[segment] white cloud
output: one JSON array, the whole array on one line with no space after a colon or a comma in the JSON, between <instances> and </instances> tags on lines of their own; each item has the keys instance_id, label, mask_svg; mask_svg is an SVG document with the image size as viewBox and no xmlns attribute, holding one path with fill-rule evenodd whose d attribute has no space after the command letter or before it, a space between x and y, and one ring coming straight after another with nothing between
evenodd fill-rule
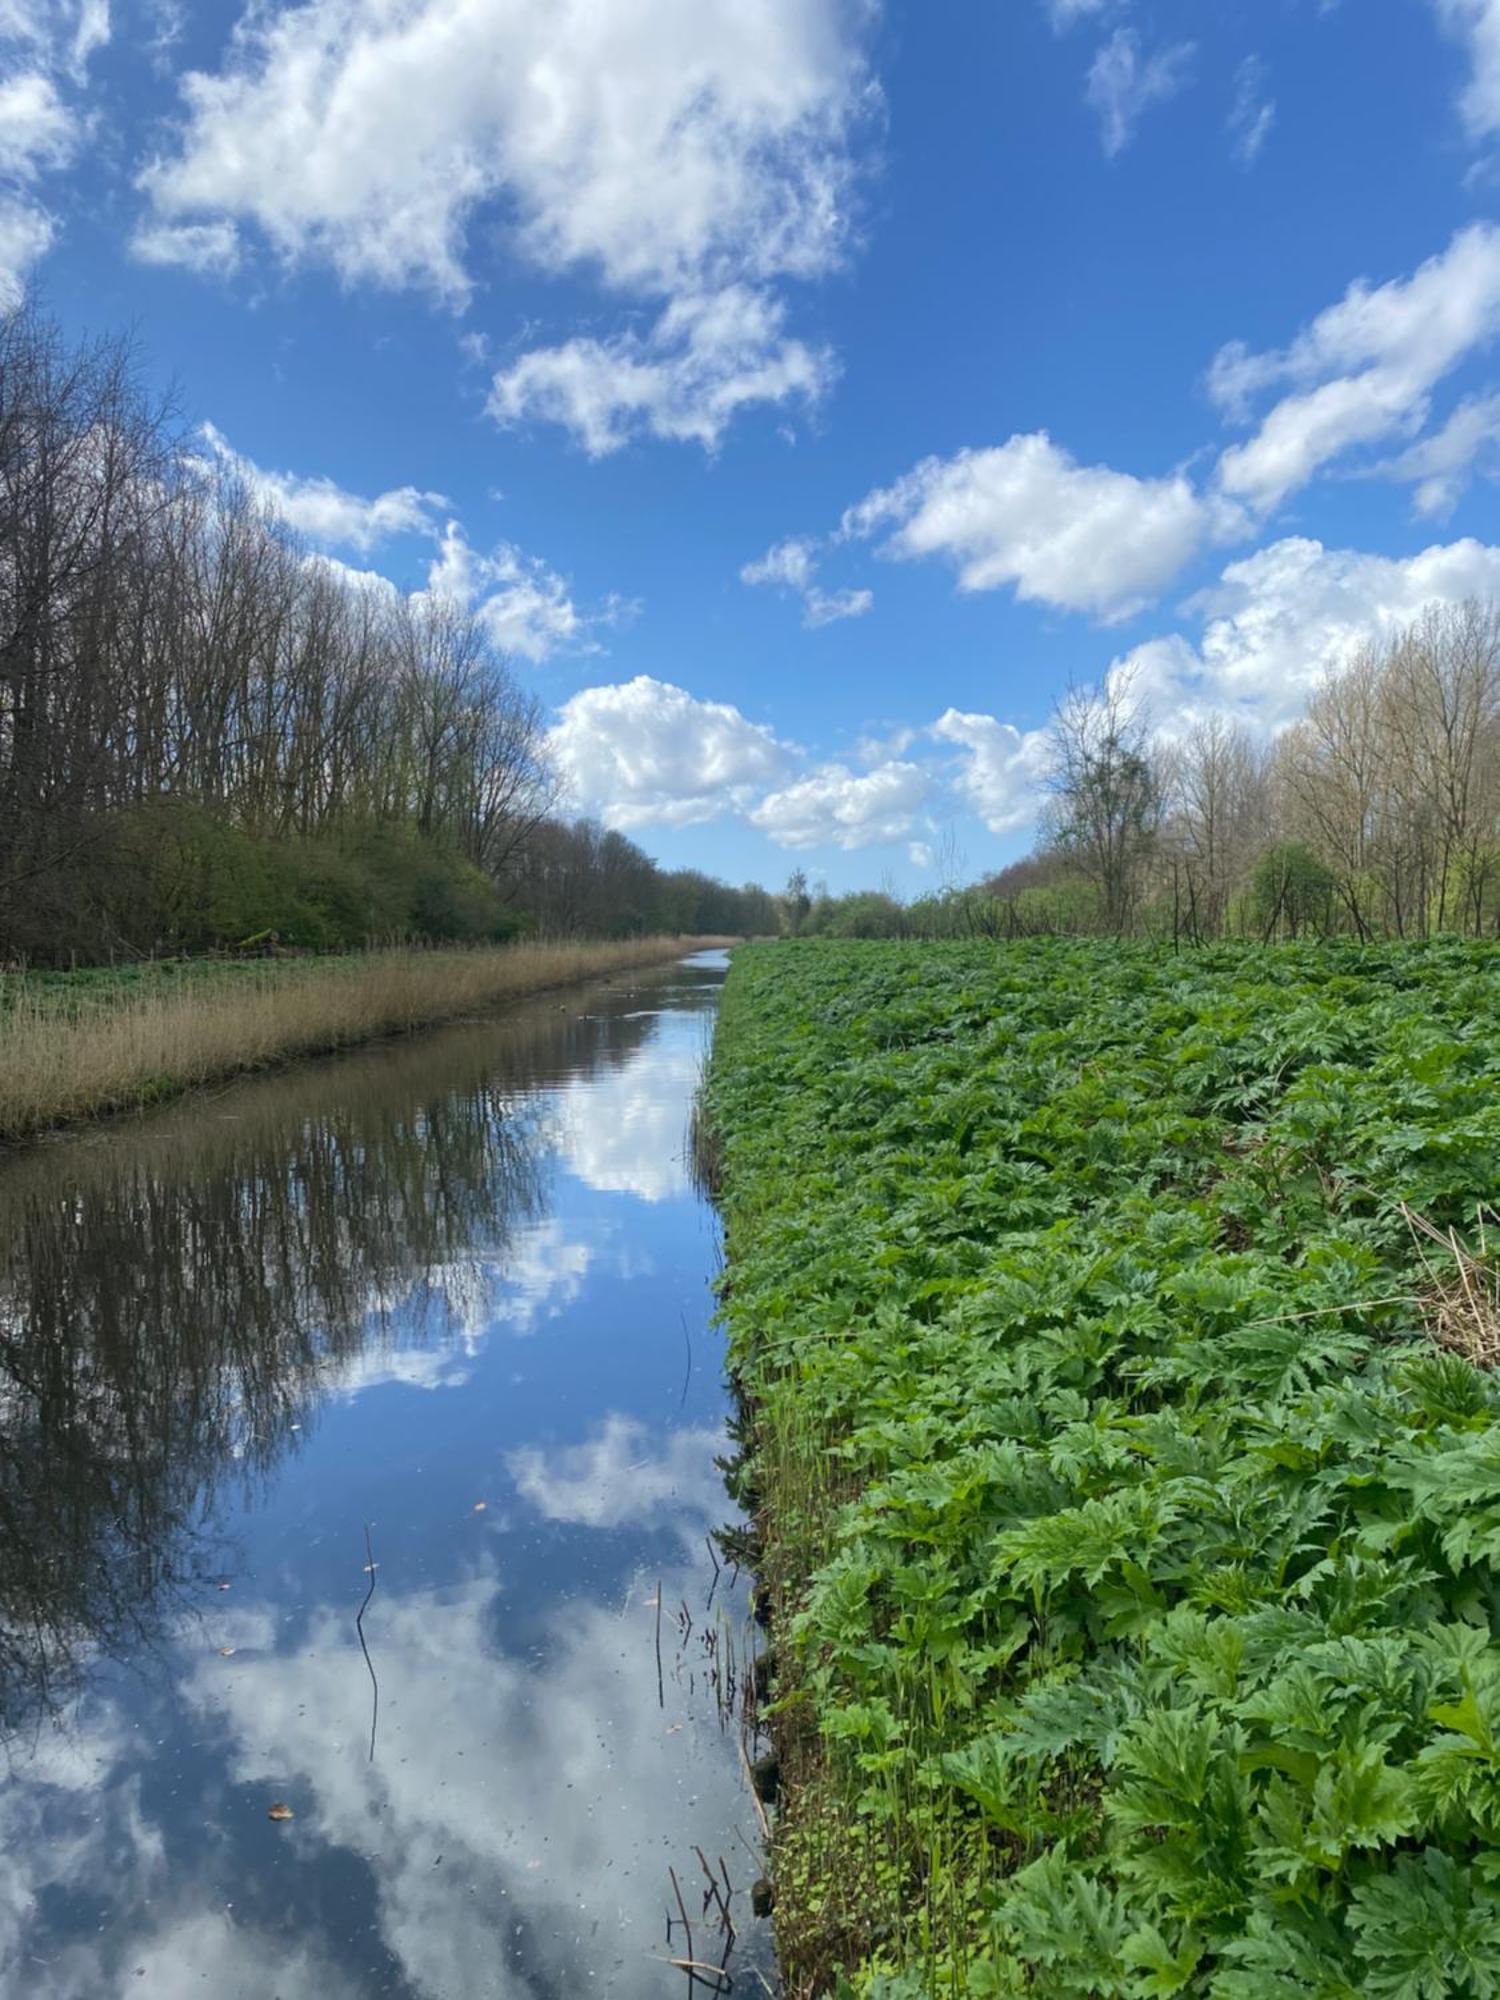
<instances>
[{"instance_id":1,"label":"white cloud","mask_svg":"<svg viewBox=\"0 0 1500 2000\"><path fill-rule=\"evenodd\" d=\"M1355 447L1415 433L1427 420L1431 391L1443 376L1500 332L1500 228L1481 222L1457 232L1449 246L1410 275L1375 288L1357 280L1338 303L1326 309L1284 350L1257 355L1236 341L1222 349L1209 370L1209 391L1225 413L1242 417L1265 390L1288 383L1293 391L1272 407L1251 439L1222 453L1217 478L1225 495L1267 513L1329 463Z\"/></svg>"},{"instance_id":2,"label":"white cloud","mask_svg":"<svg viewBox=\"0 0 1500 2000\"><path fill-rule=\"evenodd\" d=\"M642 1422L620 1413L608 1414L597 1436L585 1444L552 1448L526 1447L508 1454L505 1462L519 1493L547 1519L597 1528L644 1527L668 1518L696 1547L705 1531L724 1518L727 1508L723 1479L713 1463L725 1440L720 1430L686 1429L671 1432L662 1443L654 1443Z\"/></svg>"},{"instance_id":3,"label":"white cloud","mask_svg":"<svg viewBox=\"0 0 1500 2000\"><path fill-rule=\"evenodd\" d=\"M1227 123L1233 157L1243 166L1250 167L1259 156L1275 121L1276 105L1266 94L1267 68L1260 57L1251 55L1242 62L1236 75L1234 95Z\"/></svg>"},{"instance_id":4,"label":"white cloud","mask_svg":"<svg viewBox=\"0 0 1500 2000\"><path fill-rule=\"evenodd\" d=\"M1186 42L1163 47L1143 58L1139 36L1133 28L1121 26L1098 51L1089 71L1085 95L1087 103L1100 115L1103 152L1113 159L1129 145L1141 116L1153 105L1167 101L1185 86L1195 45Z\"/></svg>"},{"instance_id":5,"label":"white cloud","mask_svg":"<svg viewBox=\"0 0 1500 2000\"><path fill-rule=\"evenodd\" d=\"M593 629L623 617L630 607L612 599L600 613L580 613L564 580L547 562L503 541L487 554L472 547L457 519L438 526L446 496L407 485L368 498L348 491L327 477L266 470L235 450L213 424L205 423L200 432L213 460L237 477L259 501L315 545L368 551L401 534L434 538L439 546L429 566L426 589L413 594L415 602L431 596L454 600L473 612L496 648L538 664L560 651L598 651ZM325 566L354 587L394 588L376 572L357 570L324 556Z\"/></svg>"},{"instance_id":6,"label":"white cloud","mask_svg":"<svg viewBox=\"0 0 1500 2000\"><path fill-rule=\"evenodd\" d=\"M455 600L475 612L496 647L538 664L560 651L598 651L591 633L596 625L613 620L625 607L611 604L602 613L587 617L576 608L564 579L541 558L527 556L513 544L502 542L488 555L471 548L459 522L449 520L429 571L427 594Z\"/></svg>"},{"instance_id":7,"label":"white cloud","mask_svg":"<svg viewBox=\"0 0 1500 2000\"><path fill-rule=\"evenodd\" d=\"M69 66L75 77L81 78L93 53L108 43L111 31L110 0L78 0L73 12L73 28L69 49Z\"/></svg>"},{"instance_id":8,"label":"white cloud","mask_svg":"<svg viewBox=\"0 0 1500 2000\"><path fill-rule=\"evenodd\" d=\"M32 267L49 249L57 234L56 220L35 198L36 182L68 165L77 154L87 123L63 94L57 81L81 83L89 55L109 37L108 0L60 0L54 5L39 4L39 0L0 0L0 42L12 44L13 69L0 79L0 313L19 305Z\"/></svg>"},{"instance_id":9,"label":"white cloud","mask_svg":"<svg viewBox=\"0 0 1500 2000\"><path fill-rule=\"evenodd\" d=\"M0 174L28 181L45 169L61 166L71 157L79 133L76 118L64 103L50 77L38 71L17 73L0 81Z\"/></svg>"},{"instance_id":10,"label":"white cloud","mask_svg":"<svg viewBox=\"0 0 1500 2000\"><path fill-rule=\"evenodd\" d=\"M230 275L239 268L242 247L236 224L223 220L204 223L142 223L130 237L129 249L138 261L152 265L181 267L200 275Z\"/></svg>"},{"instance_id":11,"label":"white cloud","mask_svg":"<svg viewBox=\"0 0 1500 2000\"><path fill-rule=\"evenodd\" d=\"M427 286L454 299L467 294L466 235L479 208L499 204L519 250L546 271L592 266L610 287L667 295L733 280L821 273L837 260L847 231L850 131L866 111L868 85L857 34L865 10L838 0L764 0L753 8L716 0L456 0L307 1L304 5L246 11L219 73L190 72L181 82L186 115L175 147L148 165L141 183L159 214L170 221L236 218L256 224L282 258L326 260L346 279Z\"/></svg>"},{"instance_id":12,"label":"white cloud","mask_svg":"<svg viewBox=\"0 0 1500 2000\"><path fill-rule=\"evenodd\" d=\"M1016 436L1000 447L964 450L949 459L929 458L892 486L873 493L844 516L843 533L860 537L895 524L884 552L904 559L940 554L957 565L961 589L974 592L1013 584L1018 596L1113 620L1131 614L1172 579L1195 552L1211 523L1208 511L1184 475L1145 480L1101 466L1082 466L1041 432Z\"/></svg>"},{"instance_id":13,"label":"white cloud","mask_svg":"<svg viewBox=\"0 0 1500 2000\"><path fill-rule=\"evenodd\" d=\"M954 787L993 833L1008 832L1034 820L1049 755L1049 742L1046 730L1021 731L986 714L966 713L949 707L932 727L931 734L939 741L953 745L965 754Z\"/></svg>"},{"instance_id":14,"label":"white cloud","mask_svg":"<svg viewBox=\"0 0 1500 2000\"><path fill-rule=\"evenodd\" d=\"M1157 720L1171 729L1174 710L1196 715L1215 708L1259 728L1273 729L1298 716L1326 669L1340 665L1366 640L1387 635L1407 624L1428 604L1500 596L1500 548L1467 539L1430 547L1404 560L1327 547L1312 538L1285 538L1226 568L1218 584L1193 602L1206 620L1197 649L1178 636L1154 640L1114 664L1134 671Z\"/></svg>"},{"instance_id":15,"label":"white cloud","mask_svg":"<svg viewBox=\"0 0 1500 2000\"><path fill-rule=\"evenodd\" d=\"M931 869L935 863L935 852L931 844L925 841L914 841L908 844L908 857L913 866L925 871Z\"/></svg>"},{"instance_id":16,"label":"white cloud","mask_svg":"<svg viewBox=\"0 0 1500 2000\"><path fill-rule=\"evenodd\" d=\"M1472 72L1460 100L1460 110L1467 130L1474 139L1487 139L1500 131L1500 0L1433 0L1442 25L1468 47Z\"/></svg>"},{"instance_id":17,"label":"white cloud","mask_svg":"<svg viewBox=\"0 0 1500 2000\"><path fill-rule=\"evenodd\" d=\"M638 435L698 443L712 451L738 412L753 405L815 404L828 391L836 369L830 351L784 334L785 308L767 292L740 285L674 299L646 334L629 331L605 339L578 336L560 345L531 350L494 377L488 408L500 424L547 421L568 429L592 457L608 455Z\"/></svg>"},{"instance_id":18,"label":"white cloud","mask_svg":"<svg viewBox=\"0 0 1500 2000\"><path fill-rule=\"evenodd\" d=\"M200 432L215 462L234 475L264 505L313 542L366 552L385 540L400 534L432 534L437 531L433 511L446 505L444 496L407 485L367 498L346 491L329 478L265 470L235 450L212 422L203 424Z\"/></svg>"},{"instance_id":19,"label":"white cloud","mask_svg":"<svg viewBox=\"0 0 1500 2000\"><path fill-rule=\"evenodd\" d=\"M1107 11L1116 4L1116 0L1043 0L1054 31L1063 32L1083 20Z\"/></svg>"},{"instance_id":20,"label":"white cloud","mask_svg":"<svg viewBox=\"0 0 1500 2000\"><path fill-rule=\"evenodd\" d=\"M867 588L846 588L828 593L815 581L818 567L814 542L804 538L790 538L772 546L763 557L741 567L740 578L747 586L770 585L797 595L802 599L805 626L815 629L840 620L862 616L874 606L873 592Z\"/></svg>"},{"instance_id":21,"label":"white cloud","mask_svg":"<svg viewBox=\"0 0 1500 2000\"><path fill-rule=\"evenodd\" d=\"M1414 504L1419 515L1439 519L1449 515L1477 470L1493 476L1500 461L1495 448L1500 444L1500 393L1469 398L1458 405L1442 428L1417 442L1381 468L1391 478L1415 483Z\"/></svg>"},{"instance_id":22,"label":"white cloud","mask_svg":"<svg viewBox=\"0 0 1500 2000\"><path fill-rule=\"evenodd\" d=\"M906 761L894 761L858 775L842 764L830 763L767 795L748 815L748 819L784 848L809 849L833 845L848 851L900 839L909 834L931 788L930 774L920 765Z\"/></svg>"},{"instance_id":23,"label":"white cloud","mask_svg":"<svg viewBox=\"0 0 1500 2000\"><path fill-rule=\"evenodd\" d=\"M698 823L747 806L756 791L784 775L791 751L767 727L751 722L733 705L697 699L679 687L642 674L628 682L585 689L565 702L548 737L550 750L575 802L615 829Z\"/></svg>"},{"instance_id":24,"label":"white cloud","mask_svg":"<svg viewBox=\"0 0 1500 2000\"><path fill-rule=\"evenodd\" d=\"M721 1730L697 1641L679 1645L674 1614L678 1603L702 1604L707 1566L700 1525L729 1511L723 1498L708 1512L710 1470L677 1513L663 1494L656 1518L682 1526L683 1554L634 1579L622 1606L573 1595L524 1621L524 1644L516 1638L518 1607L490 1569L403 1595L388 1563L367 1626L380 1677L379 1751L368 1757L369 1712L355 1678L363 1669L346 1604L311 1607L295 1647L230 1663L200 1657L181 1684L198 1732L226 1762L226 1791L291 1800L298 1816L286 1833L312 1861L359 1870L371 1934L365 1945L397 1990L423 1996L484 1994L500 2000L604 1986L620 2000L657 2000L663 1990L661 1897L669 1859L685 1882L696 1848L731 1857L741 1952L754 1947L742 1845L756 1836L733 1733ZM291 1967L285 1942L266 1950L260 1983L244 1967L186 1964L183 1984L162 1984L163 1961L153 1952L151 1983L133 1980L136 1938L161 1924L166 1863L148 1879L149 1909L133 1902L120 1978L69 1988L66 2000L147 1987L177 2000L206 1991L344 1999L345 1989L314 1965ZM177 1899L227 1928L222 1871L200 1880L175 1851ZM470 1524L477 1543L510 1555L493 1510ZM337 1932L314 1921L297 1950L333 1953ZM664 1610L662 1698L654 1668L658 1586ZM95 1969L110 1941L90 1937ZM640 1474L660 1493L654 1458Z\"/></svg>"},{"instance_id":25,"label":"white cloud","mask_svg":"<svg viewBox=\"0 0 1500 2000\"><path fill-rule=\"evenodd\" d=\"M714 445L741 409L817 402L835 372L827 348L787 334L778 281L823 275L843 260L850 234L855 142L878 102L861 46L874 0L554 0L304 0L304 5L247 8L222 69L182 79L185 114L174 144L139 175L153 219L137 236L139 255L223 270L254 230L284 262L327 262L345 281L421 287L458 306L474 289L468 242L477 222L544 273L591 272L612 292L652 302L654 323L533 349L496 375L489 408L503 424L539 419L563 424L596 456L640 435Z\"/></svg>"},{"instance_id":26,"label":"white cloud","mask_svg":"<svg viewBox=\"0 0 1500 2000\"><path fill-rule=\"evenodd\" d=\"M599 1192L628 1194L651 1205L690 1192L691 1180L684 1142L688 1111L702 1078L702 1049L690 1041L679 1046L657 1039L620 1068L605 1067L562 1086L557 1099L558 1144L568 1172Z\"/></svg>"},{"instance_id":27,"label":"white cloud","mask_svg":"<svg viewBox=\"0 0 1500 2000\"><path fill-rule=\"evenodd\" d=\"M13 310L21 300L30 270L49 248L54 236L54 224L47 213L30 202L0 194L0 312Z\"/></svg>"}]
</instances>

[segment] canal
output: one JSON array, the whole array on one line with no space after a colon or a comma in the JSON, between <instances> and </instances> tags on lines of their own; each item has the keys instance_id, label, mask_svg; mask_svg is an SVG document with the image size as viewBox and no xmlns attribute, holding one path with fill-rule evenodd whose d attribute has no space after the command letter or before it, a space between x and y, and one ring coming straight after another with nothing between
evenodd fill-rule
<instances>
[{"instance_id":1,"label":"canal","mask_svg":"<svg viewBox=\"0 0 1500 2000\"><path fill-rule=\"evenodd\" d=\"M762 1867L756 1809L745 1785L739 1715L748 1628L744 1592L709 1540L731 1511L717 1469L728 1405L711 1295L718 1236L689 1171L687 1129L726 961L706 953L679 965L198 1097L159 1114L67 1137L0 1162L0 1721L8 1763L0 1806L0 1990L69 2000L132 1995L299 2000L662 1995L688 1986L672 1958L726 1965L738 1992L772 1990L770 1945L749 1894Z\"/></svg>"}]
</instances>

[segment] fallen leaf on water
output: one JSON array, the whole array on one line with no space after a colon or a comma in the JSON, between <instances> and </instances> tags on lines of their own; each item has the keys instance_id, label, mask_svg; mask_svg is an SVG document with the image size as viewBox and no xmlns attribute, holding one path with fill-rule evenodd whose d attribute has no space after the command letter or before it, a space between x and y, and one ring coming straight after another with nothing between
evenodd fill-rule
<instances>
[{"instance_id":1,"label":"fallen leaf on water","mask_svg":"<svg viewBox=\"0 0 1500 2000\"><path fill-rule=\"evenodd\" d=\"M219 1582L217 1586L218 1590L222 1592L226 1592L230 1590L231 1586L229 1582Z\"/></svg>"},{"instance_id":2,"label":"fallen leaf on water","mask_svg":"<svg viewBox=\"0 0 1500 2000\"><path fill-rule=\"evenodd\" d=\"M291 1820L295 1817L294 1810L287 1804L283 1802L276 1802L271 1805L268 1811L268 1818L273 1821L282 1822Z\"/></svg>"},{"instance_id":3,"label":"fallen leaf on water","mask_svg":"<svg viewBox=\"0 0 1500 2000\"><path fill-rule=\"evenodd\" d=\"M237 1649L233 1647L220 1647L218 1650L221 1657L228 1658L234 1656Z\"/></svg>"}]
</instances>

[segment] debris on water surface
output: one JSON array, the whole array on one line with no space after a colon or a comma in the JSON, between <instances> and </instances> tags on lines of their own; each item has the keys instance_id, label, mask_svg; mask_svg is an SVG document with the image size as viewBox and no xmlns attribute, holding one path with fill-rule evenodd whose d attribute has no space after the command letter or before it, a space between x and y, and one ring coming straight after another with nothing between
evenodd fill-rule
<instances>
[{"instance_id":1,"label":"debris on water surface","mask_svg":"<svg viewBox=\"0 0 1500 2000\"><path fill-rule=\"evenodd\" d=\"M270 1806L267 1817L274 1822L285 1822L294 1819L295 1815L293 1808L284 1802L275 1802Z\"/></svg>"}]
</instances>

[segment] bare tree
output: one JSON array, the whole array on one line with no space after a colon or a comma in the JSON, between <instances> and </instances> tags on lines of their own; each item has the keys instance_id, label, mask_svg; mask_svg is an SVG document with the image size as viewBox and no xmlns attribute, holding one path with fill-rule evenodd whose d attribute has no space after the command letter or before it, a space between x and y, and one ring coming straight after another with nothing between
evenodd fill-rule
<instances>
[{"instance_id":1,"label":"bare tree","mask_svg":"<svg viewBox=\"0 0 1500 2000\"><path fill-rule=\"evenodd\" d=\"M1163 805L1161 778L1151 745L1149 719L1127 676L1115 673L1098 689L1071 689L1059 705L1052 723L1053 762L1050 780L1049 830L1054 844L1069 856L1097 891L1104 928L1121 934L1130 928L1147 865L1154 851Z\"/></svg>"}]
</instances>

